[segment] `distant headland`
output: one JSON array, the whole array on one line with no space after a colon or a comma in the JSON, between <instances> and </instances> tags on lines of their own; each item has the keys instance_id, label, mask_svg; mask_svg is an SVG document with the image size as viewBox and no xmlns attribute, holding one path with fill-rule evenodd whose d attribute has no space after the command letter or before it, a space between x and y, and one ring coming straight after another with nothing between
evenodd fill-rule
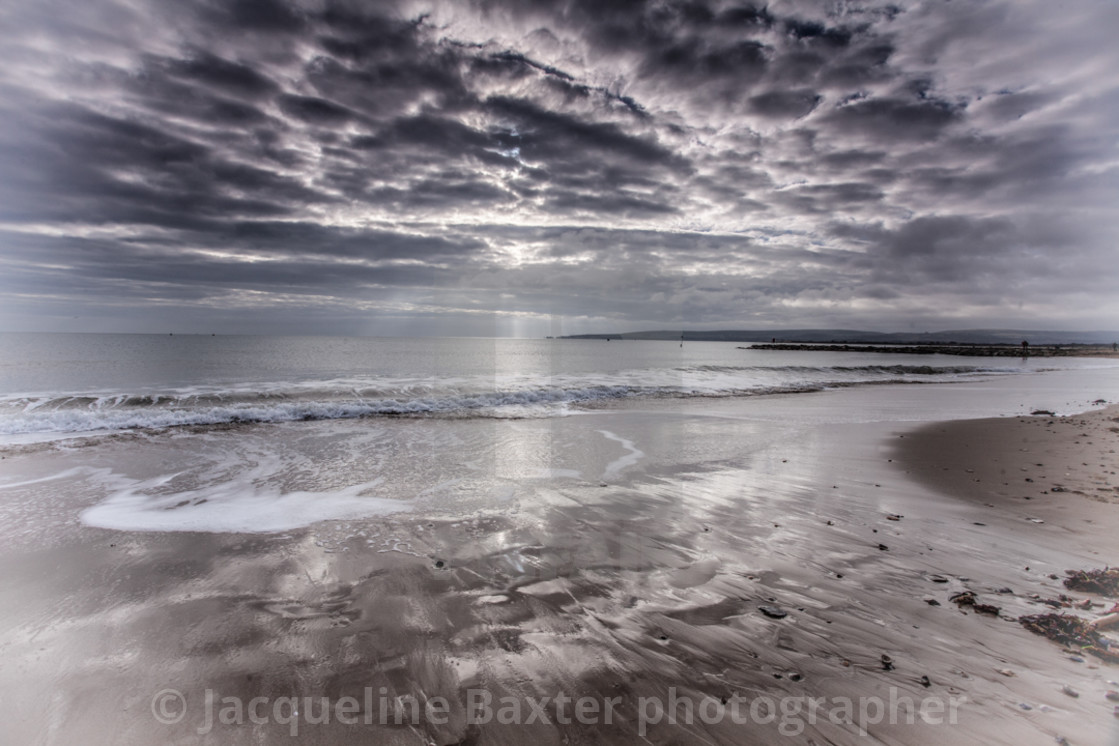
<instances>
[{"instance_id":1,"label":"distant headland","mask_svg":"<svg viewBox=\"0 0 1119 746\"><path fill-rule=\"evenodd\" d=\"M917 347L923 348L930 345L949 346L1020 346L1023 341L1032 346L1065 346L1070 345L1111 346L1119 342L1119 331L1061 331L998 329L975 329L929 332L901 332L893 333L843 329L772 329L768 330L717 330L711 331L667 330L569 335L558 339L649 340L678 341L712 341L781 344L880 345Z\"/></svg>"}]
</instances>

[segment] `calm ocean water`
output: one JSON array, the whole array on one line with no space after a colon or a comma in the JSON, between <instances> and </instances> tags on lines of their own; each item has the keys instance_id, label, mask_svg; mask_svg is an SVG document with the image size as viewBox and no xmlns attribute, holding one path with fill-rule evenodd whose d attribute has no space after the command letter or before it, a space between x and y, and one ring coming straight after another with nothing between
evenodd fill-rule
<instances>
[{"instance_id":1,"label":"calm ocean water","mask_svg":"<svg viewBox=\"0 0 1119 746\"><path fill-rule=\"evenodd\" d=\"M775 496L802 488L788 469L766 471L758 464L793 462L808 468L833 447L819 436L858 421L883 423L1028 413L1039 406L1065 412L1084 411L1097 397L1119 400L1119 360L975 358L852 353L752 351L732 343L560 340L314 338L0 334L0 444L6 459L0 473L0 526L8 526L5 542L59 542L79 525L138 531L279 532L315 525L346 540L369 534L378 515L457 516L513 512L531 520L562 494L624 483L642 495L677 494L684 474L726 473L731 481ZM378 537L385 551L398 551L397 534Z\"/></svg>"},{"instance_id":2,"label":"calm ocean water","mask_svg":"<svg viewBox=\"0 0 1119 746\"><path fill-rule=\"evenodd\" d=\"M574 340L446 339L52 334L0 334L0 435L72 433L244 422L281 422L382 417L548 417L620 400L702 397L741 397L780 393L804 393L854 385L949 382L1101 366L1101 361L1069 359L992 359L847 353L750 351L732 343Z\"/></svg>"}]
</instances>

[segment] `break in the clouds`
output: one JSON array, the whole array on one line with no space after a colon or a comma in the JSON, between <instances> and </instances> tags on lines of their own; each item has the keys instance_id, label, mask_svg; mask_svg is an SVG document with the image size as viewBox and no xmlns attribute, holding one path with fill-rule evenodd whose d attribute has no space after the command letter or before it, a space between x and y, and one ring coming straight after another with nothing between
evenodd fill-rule
<instances>
[{"instance_id":1,"label":"break in the clouds","mask_svg":"<svg viewBox=\"0 0 1119 746\"><path fill-rule=\"evenodd\" d=\"M238 0L178 3L46 0L6 7L0 49L0 323L14 329L465 334L537 334L644 328L859 326L884 329L978 326L1119 327L1119 263L1116 258L1119 157L1119 5L992 0L747 3L736 0L467 0L377 2Z\"/></svg>"}]
</instances>

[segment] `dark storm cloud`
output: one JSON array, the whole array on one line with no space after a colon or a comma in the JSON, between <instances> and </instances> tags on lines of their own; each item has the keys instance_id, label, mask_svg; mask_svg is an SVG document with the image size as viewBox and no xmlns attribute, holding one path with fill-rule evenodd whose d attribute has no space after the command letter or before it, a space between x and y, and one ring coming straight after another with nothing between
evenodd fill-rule
<instances>
[{"instance_id":1,"label":"dark storm cloud","mask_svg":"<svg viewBox=\"0 0 1119 746\"><path fill-rule=\"evenodd\" d=\"M884 317L931 318L921 304L1042 317L1052 317L1058 301L1019 306L1023 287L1105 287L1111 269L1084 277L1076 262L1111 268L1119 85L1100 72L1119 63L1103 31L1119 19L1107 8L1057 10L1041 2L863 2L826 5L796 0L757 5L729 0L474 0L405 0L368 4L335 0L244 0L138 5L109 0L67 6L49 0L12 9L0 49L0 256L3 289L41 308L63 296L95 308L108 293L141 309L157 297L236 306L243 293L314 296L319 306L408 295L418 319L461 310L598 319L615 327L662 321L724 324L744 319L833 326ZM1097 296L1064 315L1101 319L1119 310Z\"/></svg>"}]
</instances>

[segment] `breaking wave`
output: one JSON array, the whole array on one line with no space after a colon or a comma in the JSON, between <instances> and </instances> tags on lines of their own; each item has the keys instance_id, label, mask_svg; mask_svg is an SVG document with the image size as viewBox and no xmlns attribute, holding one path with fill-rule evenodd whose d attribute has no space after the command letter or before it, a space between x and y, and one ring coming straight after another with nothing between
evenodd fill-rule
<instances>
[{"instance_id":1,"label":"breaking wave","mask_svg":"<svg viewBox=\"0 0 1119 746\"><path fill-rule=\"evenodd\" d=\"M91 392L52 396L17 396L0 399L0 434L67 433L249 423L267 423L372 417L471 417L516 418L557 416L578 407L636 398L728 397L804 393L845 386L892 383L923 383L1021 372L1017 369L971 366L794 366L776 367L700 365L673 369L655 369L583 376L559 375L536 380L530 378L486 379L339 380L319 383L265 383L224 388L203 387L157 392Z\"/></svg>"}]
</instances>

